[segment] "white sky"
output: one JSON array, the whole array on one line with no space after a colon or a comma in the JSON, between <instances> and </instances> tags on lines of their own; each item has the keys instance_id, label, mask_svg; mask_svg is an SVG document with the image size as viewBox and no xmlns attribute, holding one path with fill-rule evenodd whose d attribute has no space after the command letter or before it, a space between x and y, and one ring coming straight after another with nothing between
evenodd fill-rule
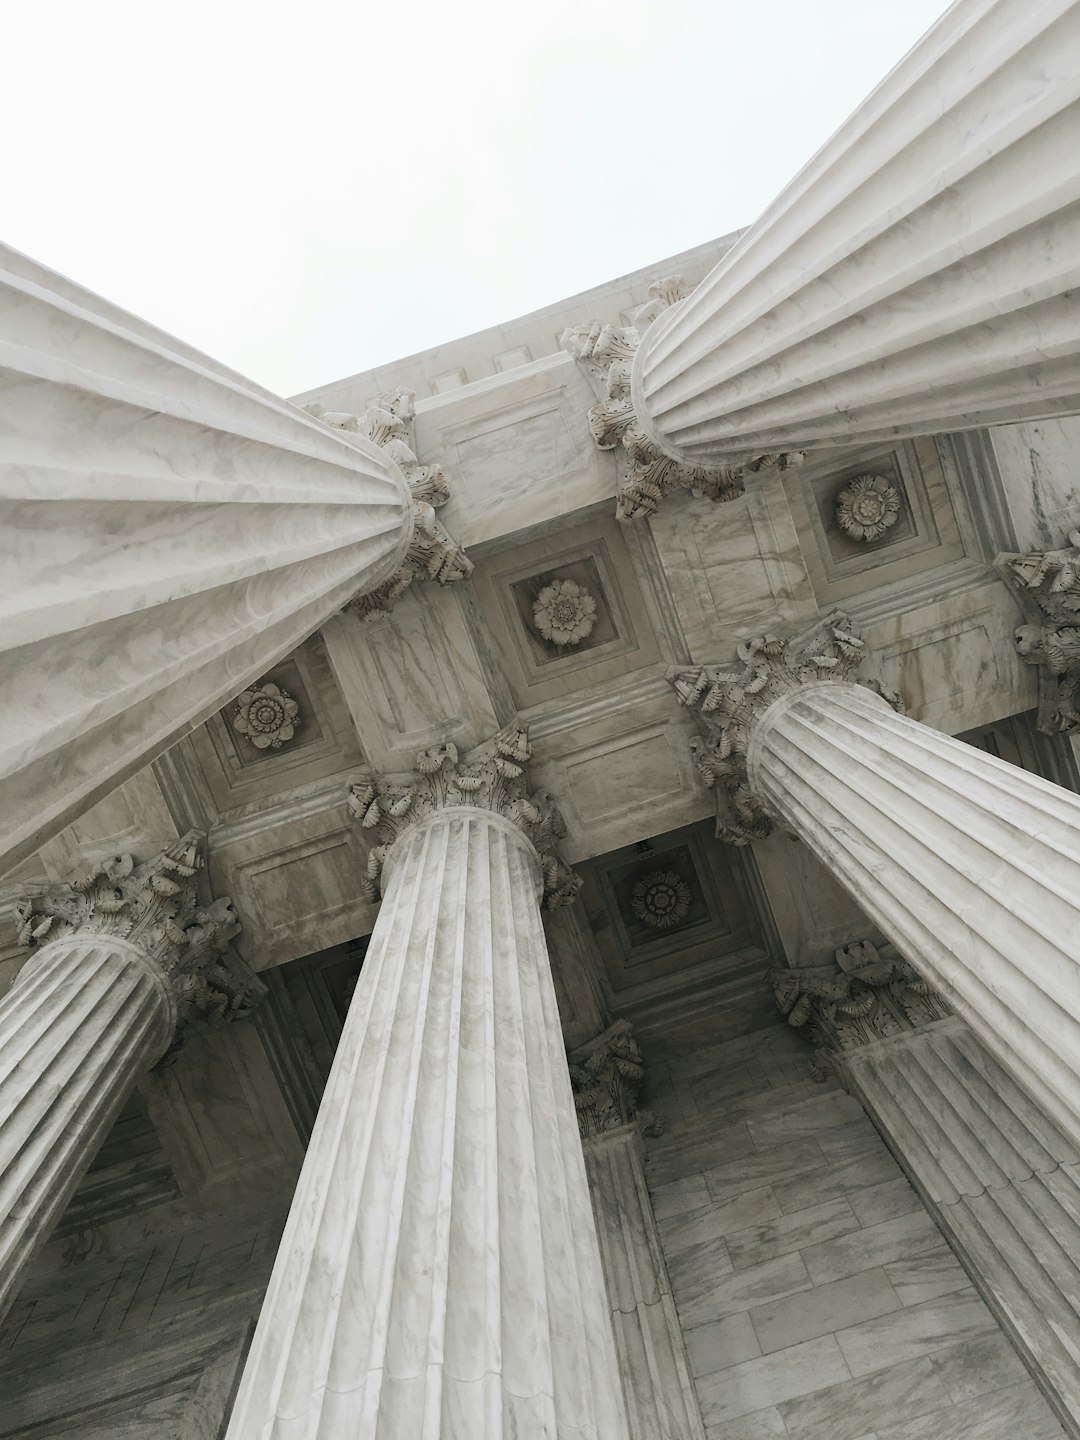
<instances>
[{"instance_id":1,"label":"white sky","mask_svg":"<svg viewBox=\"0 0 1080 1440\"><path fill-rule=\"evenodd\" d=\"M0 94L4 160L0 177L0 234L10 243L283 394L296 393L526 312L749 223L945 8L944 0L538 0L311 1L304 7L243 0L30 0L4 7Z\"/></svg>"}]
</instances>

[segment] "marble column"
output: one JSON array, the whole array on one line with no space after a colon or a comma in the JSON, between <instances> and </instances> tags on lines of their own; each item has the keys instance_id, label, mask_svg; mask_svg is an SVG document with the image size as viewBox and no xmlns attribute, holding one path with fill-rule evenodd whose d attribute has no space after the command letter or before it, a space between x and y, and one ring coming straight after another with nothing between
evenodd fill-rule
<instances>
[{"instance_id":1,"label":"marble column","mask_svg":"<svg viewBox=\"0 0 1080 1440\"><path fill-rule=\"evenodd\" d=\"M681 672L674 681L681 700L697 710L706 733L695 754L700 774L717 789L721 837L743 843L766 833L775 818L805 842L876 924L1055 1122L1076 1140L1080 1131L1080 797L896 712L881 695L853 680L863 646L843 617L833 615L788 641L769 636L740 647L741 671L702 667Z\"/></svg>"},{"instance_id":2,"label":"marble column","mask_svg":"<svg viewBox=\"0 0 1080 1440\"><path fill-rule=\"evenodd\" d=\"M577 885L552 848L562 828L545 797L526 794L523 769L530 750L523 729L513 726L461 761L449 744L419 755L413 784L366 781L353 786L353 808L375 840L368 884L383 902L324 1096L228 1431L229 1440L402 1440L626 1438L626 1422L574 1107L539 908L571 898Z\"/></svg>"},{"instance_id":3,"label":"marble column","mask_svg":"<svg viewBox=\"0 0 1080 1440\"><path fill-rule=\"evenodd\" d=\"M963 429L1080 412L1080 306L1076 298L1080 244L1080 176L1075 161L1080 118L1080 7L1072 0L958 0L870 95L688 297L660 314L640 338L627 386L640 443L684 466L714 466L751 457Z\"/></svg>"},{"instance_id":4,"label":"marble column","mask_svg":"<svg viewBox=\"0 0 1080 1440\"><path fill-rule=\"evenodd\" d=\"M0 872L17 861L253 681L357 594L386 586L408 557L418 502L390 450L302 411L16 252L0 247L0 647L4 680L0 703Z\"/></svg>"},{"instance_id":5,"label":"marble column","mask_svg":"<svg viewBox=\"0 0 1080 1440\"><path fill-rule=\"evenodd\" d=\"M569 1055L570 1069L628 1416L630 1440L705 1440L704 1426L691 1377L684 1341L645 1177L643 1133L656 1133L652 1115L638 1108L638 1092L643 1076L643 1062L627 1021L619 1021Z\"/></svg>"},{"instance_id":6,"label":"marble column","mask_svg":"<svg viewBox=\"0 0 1080 1440\"><path fill-rule=\"evenodd\" d=\"M228 900L201 907L194 880L202 864L197 836L186 836L143 865L135 866L130 856L118 857L81 880L36 894L20 904L21 939L34 950L0 1004L0 1315L6 1310L38 1245L47 1238L140 1075L161 1059L174 1041L182 1019L242 1011L249 995L242 967L221 952L239 928Z\"/></svg>"}]
</instances>

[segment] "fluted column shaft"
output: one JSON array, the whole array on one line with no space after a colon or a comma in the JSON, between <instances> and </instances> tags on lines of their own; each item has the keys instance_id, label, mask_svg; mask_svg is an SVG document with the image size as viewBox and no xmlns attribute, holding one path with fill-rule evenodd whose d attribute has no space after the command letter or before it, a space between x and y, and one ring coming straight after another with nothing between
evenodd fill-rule
<instances>
[{"instance_id":1,"label":"fluted column shaft","mask_svg":"<svg viewBox=\"0 0 1080 1440\"><path fill-rule=\"evenodd\" d=\"M1045 1111L1076 1141L1080 1129L1080 797L897 713L868 688L844 681L820 681L799 686L771 704L755 725L748 761L749 780L756 795L809 846L909 961L928 979Z\"/></svg>"},{"instance_id":2,"label":"fluted column shaft","mask_svg":"<svg viewBox=\"0 0 1080 1440\"><path fill-rule=\"evenodd\" d=\"M1025 1350L1063 1416L1080 1421L1080 1174L1078 1150L1040 1111L957 1017L845 1052L839 1066L847 1084L854 1089L921 1190L933 1212Z\"/></svg>"},{"instance_id":3,"label":"fluted column shaft","mask_svg":"<svg viewBox=\"0 0 1080 1440\"><path fill-rule=\"evenodd\" d=\"M517 827L489 810L451 806L416 824L396 840L385 861L383 902L316 1124L228 1433L231 1440L511 1440L627 1436L595 1231L539 908L542 875L536 851Z\"/></svg>"},{"instance_id":4,"label":"fluted column shaft","mask_svg":"<svg viewBox=\"0 0 1080 1440\"><path fill-rule=\"evenodd\" d=\"M407 482L389 455L364 437L331 427L12 250L0 248L0 761L0 871L4 870L259 676L356 594L377 588L395 572L413 534L413 506Z\"/></svg>"},{"instance_id":5,"label":"fluted column shaft","mask_svg":"<svg viewBox=\"0 0 1080 1440\"><path fill-rule=\"evenodd\" d=\"M638 425L658 447L685 465L704 465L768 452L839 446L906 435L932 433L1080 412L1080 305L1076 298L1080 244L1080 174L1074 160L1080 120L1080 5L1074 0L958 0L875 90L687 299L665 312L644 332L630 385Z\"/></svg>"},{"instance_id":6,"label":"fluted column shaft","mask_svg":"<svg viewBox=\"0 0 1080 1440\"><path fill-rule=\"evenodd\" d=\"M640 1124L633 1122L582 1140L628 1414L630 1440L704 1440L705 1432L692 1381L682 1332L645 1179Z\"/></svg>"},{"instance_id":7,"label":"fluted column shaft","mask_svg":"<svg viewBox=\"0 0 1080 1440\"><path fill-rule=\"evenodd\" d=\"M0 1004L0 1315L9 1307L38 1244L47 1238L141 1073L161 1058L174 1033L177 1007L164 976L137 946L112 935L84 935L53 941L31 957Z\"/></svg>"}]
</instances>

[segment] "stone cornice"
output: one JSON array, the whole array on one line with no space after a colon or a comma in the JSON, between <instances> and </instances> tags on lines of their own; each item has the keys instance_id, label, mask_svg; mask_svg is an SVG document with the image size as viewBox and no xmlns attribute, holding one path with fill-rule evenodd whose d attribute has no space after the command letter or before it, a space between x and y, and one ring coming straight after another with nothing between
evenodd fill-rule
<instances>
[{"instance_id":1,"label":"stone cornice","mask_svg":"<svg viewBox=\"0 0 1080 1440\"><path fill-rule=\"evenodd\" d=\"M787 468L800 462L801 454L763 455L739 466L690 467L667 451L632 398L633 366L644 331L663 313L680 302L687 293L680 275L660 279L649 287L650 300L632 312L630 326L617 326L595 322L563 330L559 345L582 366L599 400L588 412L589 430L598 449L618 452L617 517L625 522L641 519L655 512L663 498L678 488L722 503L743 495L747 476L770 467Z\"/></svg>"},{"instance_id":2,"label":"stone cornice","mask_svg":"<svg viewBox=\"0 0 1080 1440\"><path fill-rule=\"evenodd\" d=\"M1026 663L1038 667L1039 695L1038 728L1047 734L1080 733L1080 529L1070 532L1068 546L1057 550L998 555L997 566L1016 597L1028 622L1018 627L1014 635L1018 652Z\"/></svg>"},{"instance_id":3,"label":"stone cornice","mask_svg":"<svg viewBox=\"0 0 1080 1440\"><path fill-rule=\"evenodd\" d=\"M204 904L199 899L196 876L204 867L205 836L191 831L144 863L136 864L128 853L110 858L69 883L55 884L29 892L15 907L19 944L35 950L64 940L106 937L135 947L171 989L180 1022L220 1020L247 1012L262 992L261 984L228 949L241 926L230 900L223 898Z\"/></svg>"},{"instance_id":4,"label":"stone cornice","mask_svg":"<svg viewBox=\"0 0 1080 1440\"><path fill-rule=\"evenodd\" d=\"M363 884L364 897L374 902L380 898L383 867L392 846L403 834L445 809L488 809L514 824L534 846L540 858L545 906L553 910L572 901L582 883L558 854L558 843L565 834L565 824L549 795L528 792L524 768L531 755L527 727L516 720L462 758L453 744L447 743L426 749L417 756L413 781L402 783L387 777L360 777L349 786L349 807L365 829L374 832L376 842L369 855L368 872Z\"/></svg>"},{"instance_id":5,"label":"stone cornice","mask_svg":"<svg viewBox=\"0 0 1080 1440\"><path fill-rule=\"evenodd\" d=\"M705 665L677 670L670 679L680 702L694 711L704 735L691 742L694 764L704 784L717 794L717 836L731 844L744 844L767 837L773 825L752 786L748 766L754 734L769 708L809 683L853 681L866 649L847 617L834 611L791 637L768 635L748 640L737 648L741 670Z\"/></svg>"},{"instance_id":6,"label":"stone cornice","mask_svg":"<svg viewBox=\"0 0 1080 1440\"><path fill-rule=\"evenodd\" d=\"M344 610L366 620L391 611L394 601L418 578L444 585L468 578L474 568L461 546L449 535L434 513L450 499L450 491L441 465L421 465L412 447L416 399L411 391L399 389L378 396L361 416L325 410L318 404L309 404L304 408L317 419L332 427L365 435L391 457L405 477L413 504L413 532L401 564L390 579L374 589L349 601Z\"/></svg>"},{"instance_id":7,"label":"stone cornice","mask_svg":"<svg viewBox=\"0 0 1080 1440\"><path fill-rule=\"evenodd\" d=\"M846 1053L871 1043L939 1021L951 1013L943 1001L909 963L890 946L878 951L872 943L864 941L843 946L835 952L836 965L772 970L768 976L779 1009L791 1027L801 1030L814 1047L811 1067L816 1077L823 1080L836 1071Z\"/></svg>"},{"instance_id":8,"label":"stone cornice","mask_svg":"<svg viewBox=\"0 0 1080 1440\"><path fill-rule=\"evenodd\" d=\"M620 1019L597 1037L567 1055L581 1137L587 1139L634 1123L644 1135L658 1133L659 1128L651 1112L638 1109L638 1099L644 1076L644 1062L628 1021Z\"/></svg>"}]
</instances>

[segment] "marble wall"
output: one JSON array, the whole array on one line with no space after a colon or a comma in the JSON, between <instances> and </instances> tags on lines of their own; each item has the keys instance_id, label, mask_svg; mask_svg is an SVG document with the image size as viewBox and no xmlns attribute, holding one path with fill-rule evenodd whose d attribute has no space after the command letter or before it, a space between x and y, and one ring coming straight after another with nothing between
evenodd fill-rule
<instances>
[{"instance_id":1,"label":"marble wall","mask_svg":"<svg viewBox=\"0 0 1080 1440\"><path fill-rule=\"evenodd\" d=\"M648 1102L664 1123L664 1133L648 1143L647 1178L709 1440L1014 1440L1049 1440L1064 1432L858 1102L836 1086L809 1081L805 1043L787 1027L778 1025L730 1041L680 1054L675 1035L650 1061Z\"/></svg>"}]
</instances>

